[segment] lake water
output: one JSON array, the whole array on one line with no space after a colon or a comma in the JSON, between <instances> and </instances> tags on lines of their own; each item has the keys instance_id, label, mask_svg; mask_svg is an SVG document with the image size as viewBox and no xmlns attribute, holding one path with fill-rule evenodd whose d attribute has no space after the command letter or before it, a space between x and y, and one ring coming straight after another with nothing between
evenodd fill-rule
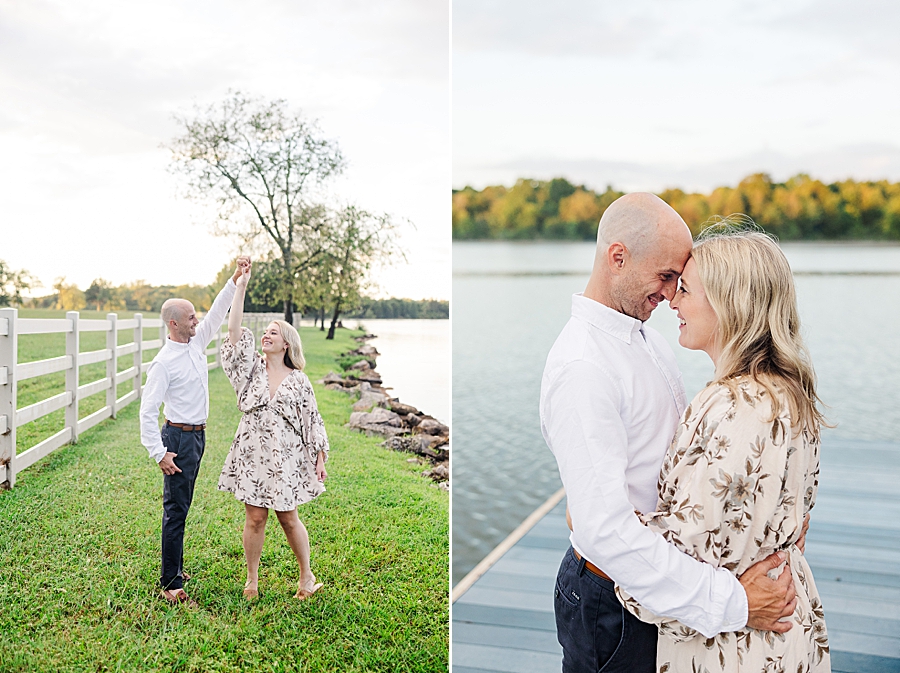
<instances>
[{"instance_id":1,"label":"lake water","mask_svg":"<svg viewBox=\"0 0 900 673\"><path fill-rule=\"evenodd\" d=\"M450 422L450 320L407 320L347 319L344 326L354 328L359 322L370 333L378 336L369 343L378 349L377 370L383 377L384 385L391 388L392 395L447 424Z\"/></svg>"},{"instance_id":2,"label":"lake water","mask_svg":"<svg viewBox=\"0 0 900 673\"><path fill-rule=\"evenodd\" d=\"M594 247L593 243L549 243L461 242L453 244L453 513L452 566L454 585L530 513L561 486L553 457L541 436L537 411L541 377L546 355L569 316L572 294L583 290L591 269ZM795 272L802 329L819 378L819 394L829 407L826 414L838 426L825 435L844 437L895 442L900 435L900 359L896 355L900 330L900 245L824 244L783 244L784 250ZM664 302L654 313L649 323L669 340L683 373L689 399L711 378L713 367L705 353L686 350L677 345L677 318Z\"/></svg>"}]
</instances>

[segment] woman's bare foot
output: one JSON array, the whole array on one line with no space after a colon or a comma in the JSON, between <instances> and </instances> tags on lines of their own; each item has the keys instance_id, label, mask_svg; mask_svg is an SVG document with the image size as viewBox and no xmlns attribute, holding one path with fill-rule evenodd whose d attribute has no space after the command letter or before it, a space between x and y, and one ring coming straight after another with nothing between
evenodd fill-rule
<instances>
[{"instance_id":1,"label":"woman's bare foot","mask_svg":"<svg viewBox=\"0 0 900 673\"><path fill-rule=\"evenodd\" d=\"M248 579L245 584L243 591L243 597L250 601L256 600L258 597L258 580L252 580Z\"/></svg>"},{"instance_id":2,"label":"woman's bare foot","mask_svg":"<svg viewBox=\"0 0 900 673\"><path fill-rule=\"evenodd\" d=\"M311 575L306 579L301 579L298 583L298 590L294 597L303 600L311 596L323 587L323 583L317 583L315 576Z\"/></svg>"}]
</instances>

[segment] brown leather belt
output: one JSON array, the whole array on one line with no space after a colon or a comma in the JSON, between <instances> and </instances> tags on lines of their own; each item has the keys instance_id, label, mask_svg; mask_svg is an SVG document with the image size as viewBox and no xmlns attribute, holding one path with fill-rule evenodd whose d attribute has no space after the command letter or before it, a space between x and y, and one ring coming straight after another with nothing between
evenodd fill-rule
<instances>
[{"instance_id":1,"label":"brown leather belt","mask_svg":"<svg viewBox=\"0 0 900 673\"><path fill-rule=\"evenodd\" d=\"M179 423L172 422L167 419L166 424L170 426L175 427L187 432L200 431L204 430L207 424L191 425Z\"/></svg>"},{"instance_id":2,"label":"brown leather belt","mask_svg":"<svg viewBox=\"0 0 900 673\"><path fill-rule=\"evenodd\" d=\"M608 581L613 581L612 579L596 566L588 560L584 558L584 567L593 574L599 577ZM582 561L582 556L573 548L574 555L577 560Z\"/></svg>"}]
</instances>

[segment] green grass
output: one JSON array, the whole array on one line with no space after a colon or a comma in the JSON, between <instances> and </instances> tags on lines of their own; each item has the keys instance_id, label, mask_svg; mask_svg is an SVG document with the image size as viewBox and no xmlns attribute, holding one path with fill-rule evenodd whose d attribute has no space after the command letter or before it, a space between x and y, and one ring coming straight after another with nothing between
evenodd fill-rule
<instances>
[{"instance_id":1,"label":"green grass","mask_svg":"<svg viewBox=\"0 0 900 673\"><path fill-rule=\"evenodd\" d=\"M215 490L218 476L239 419L232 391L221 369L210 371L211 412L207 443L185 537L185 568L195 577L186 586L201 608L171 607L158 596L162 475L139 441L137 402L80 436L78 445L65 446L18 475L15 489L0 494L0 671L423 671L446 671L448 664L448 496L417 475L421 468L406 463L406 455L385 451L376 440L345 429L351 401L340 392L315 389L332 445L327 493L298 510L311 536L313 570L326 588L304 603L292 599L299 571L274 514L270 516L260 575L261 600L250 605L241 598L244 575L242 543L243 507L231 494ZM344 330L333 343L324 340L324 334L311 328L302 330L309 377L314 381L335 367L335 357L357 345ZM47 334L20 342L20 361L59 355ZM20 393L20 408L28 396L46 397L46 390L37 385Z\"/></svg>"}]
</instances>

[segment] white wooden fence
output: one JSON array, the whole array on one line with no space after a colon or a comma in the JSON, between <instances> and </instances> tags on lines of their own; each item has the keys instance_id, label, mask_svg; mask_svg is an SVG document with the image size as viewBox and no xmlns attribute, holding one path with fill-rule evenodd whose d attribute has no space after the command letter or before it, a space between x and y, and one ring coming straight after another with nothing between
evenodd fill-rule
<instances>
[{"instance_id":1,"label":"white wooden fence","mask_svg":"<svg viewBox=\"0 0 900 673\"><path fill-rule=\"evenodd\" d=\"M161 348L166 336L166 330L160 318L144 319L141 314L135 314L133 319L119 320L115 313L108 313L106 319L81 319L77 311L67 312L65 319L41 319L19 318L17 309L0 308L0 487L13 488L17 474L63 445L77 442L80 434L107 418L114 418L123 407L140 398L143 377L150 363L143 363L143 351ZM66 336L65 355L27 363L18 363L18 336L63 332ZM65 411L64 429L17 454L15 429L64 407ZM25 407L17 408L18 382L65 370L65 391ZM85 332L106 332L106 348L88 352L80 352L80 335ZM103 408L79 420L79 400L105 391L106 399ZM105 377L79 385L79 367L100 362L106 362ZM245 314L244 322L258 338L265 326L281 314ZM207 365L210 370L221 364L219 351L224 334L221 330L205 353L217 357ZM132 367L117 373L118 358L133 354ZM122 397L116 398L118 385L132 380L132 389ZM119 333L127 330L133 333L132 342L118 346ZM159 338L143 340L144 328L158 328Z\"/></svg>"}]
</instances>

